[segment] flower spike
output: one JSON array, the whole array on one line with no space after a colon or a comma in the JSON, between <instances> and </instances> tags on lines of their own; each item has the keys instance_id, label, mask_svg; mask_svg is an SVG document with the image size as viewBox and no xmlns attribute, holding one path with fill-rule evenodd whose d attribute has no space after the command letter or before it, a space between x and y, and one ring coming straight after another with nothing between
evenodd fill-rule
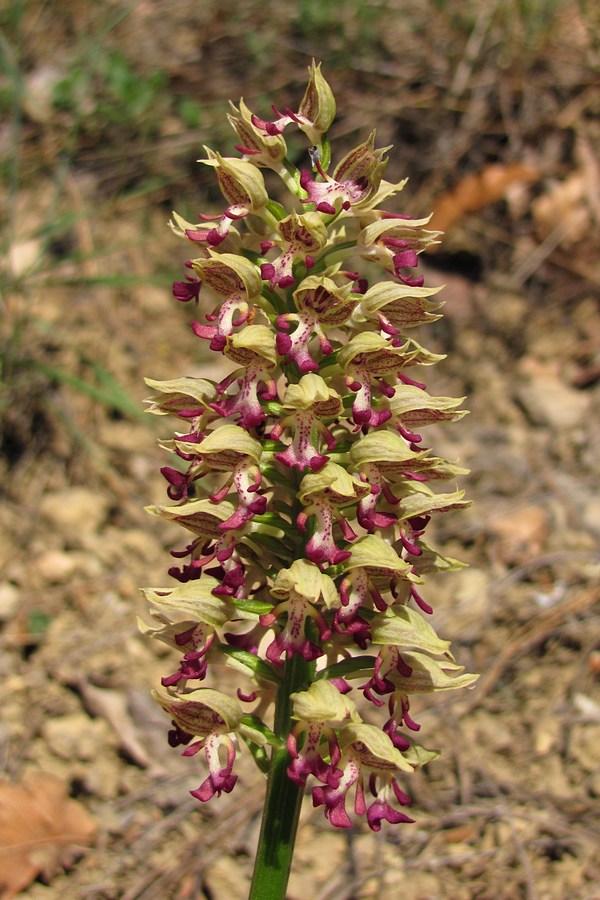
<instances>
[{"instance_id":1,"label":"flower spike","mask_svg":"<svg viewBox=\"0 0 600 900\"><path fill-rule=\"evenodd\" d=\"M390 148L376 148L374 131L332 165L328 133L335 114L335 99L318 63L313 62L301 102L276 111L273 122L256 117L242 99L228 113L241 159L206 148L204 163L213 173L226 205L190 223L174 212L170 228L196 248L172 294L194 310L191 327L203 352L214 353L214 372L200 356L202 376L146 381L153 392L148 412L176 417L178 432L159 443L172 457L161 469L169 501L148 511L187 530L188 539L172 551L171 586L144 590L153 624L140 623L141 630L174 653L155 697L172 722L167 741L184 756L200 759L205 774L192 795L203 803L235 789L234 762L242 743L270 779L251 895L283 898L302 791L308 790L332 827L348 828L361 816L371 830L414 821L406 813L411 772L438 755L414 742L421 727L411 706L413 695L472 687L477 676L465 672L431 623L429 576L463 566L428 543L431 518L469 505L453 482L468 471L457 462L443 459L423 444L426 426L460 421L463 399L429 395L421 373L444 358L421 345L412 335L441 318L440 288L426 287L419 266L421 253L437 242L438 233L428 229L429 218L416 219L386 206L405 185L384 180ZM310 169L299 170L288 157L284 129L296 126L305 137ZM245 680L226 694L223 662ZM271 198L262 171L283 184ZM358 696L373 722L363 722L355 701Z\"/></svg>"}]
</instances>

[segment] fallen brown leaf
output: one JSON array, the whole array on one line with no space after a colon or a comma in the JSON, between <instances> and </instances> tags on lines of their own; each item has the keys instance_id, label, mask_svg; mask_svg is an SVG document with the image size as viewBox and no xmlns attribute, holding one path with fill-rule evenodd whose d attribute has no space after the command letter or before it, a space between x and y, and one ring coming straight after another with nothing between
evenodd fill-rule
<instances>
[{"instance_id":1,"label":"fallen brown leaf","mask_svg":"<svg viewBox=\"0 0 600 900\"><path fill-rule=\"evenodd\" d=\"M577 168L561 181L550 182L542 195L533 202L531 208L537 237L541 240L545 240L560 228L559 243L562 248L568 250L580 244L582 257L586 260L589 256L589 241L597 234L600 221L600 165L590 140L585 135L579 135L576 147Z\"/></svg>"},{"instance_id":2,"label":"fallen brown leaf","mask_svg":"<svg viewBox=\"0 0 600 900\"><path fill-rule=\"evenodd\" d=\"M470 174L460 181L457 186L440 198L435 205L435 209L428 228L445 232L467 215L494 203L503 198L507 190L513 183L522 182L526 183L538 180L540 176L535 168L517 163L512 165L490 164L478 172Z\"/></svg>"},{"instance_id":3,"label":"fallen brown leaf","mask_svg":"<svg viewBox=\"0 0 600 900\"><path fill-rule=\"evenodd\" d=\"M53 776L42 773L29 775L20 785L0 780L0 897L10 898L22 891L41 873L47 881L73 859L73 845L90 845L96 831L96 823L90 814L77 802L68 797L65 785Z\"/></svg>"},{"instance_id":4,"label":"fallen brown leaf","mask_svg":"<svg viewBox=\"0 0 600 900\"><path fill-rule=\"evenodd\" d=\"M477 830L472 823L466 823L442 831L441 835L442 839L445 844L464 843L474 840L477 836Z\"/></svg>"}]
</instances>

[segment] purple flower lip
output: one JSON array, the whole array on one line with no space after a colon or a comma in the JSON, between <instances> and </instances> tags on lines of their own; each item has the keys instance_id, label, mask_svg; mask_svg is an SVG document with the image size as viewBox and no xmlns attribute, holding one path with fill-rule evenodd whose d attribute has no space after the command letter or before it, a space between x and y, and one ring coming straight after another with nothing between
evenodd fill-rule
<instances>
[{"instance_id":1,"label":"purple flower lip","mask_svg":"<svg viewBox=\"0 0 600 900\"><path fill-rule=\"evenodd\" d=\"M201 281L195 277L187 276L187 281L183 282L179 281L174 282L172 290L174 298L181 302L188 302L193 299L197 304L199 301L199 295L201 287Z\"/></svg>"}]
</instances>

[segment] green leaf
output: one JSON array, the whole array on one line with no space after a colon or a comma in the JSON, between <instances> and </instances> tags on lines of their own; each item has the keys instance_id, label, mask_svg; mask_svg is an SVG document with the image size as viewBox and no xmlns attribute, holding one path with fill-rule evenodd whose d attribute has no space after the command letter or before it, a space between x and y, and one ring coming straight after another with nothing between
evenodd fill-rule
<instances>
[{"instance_id":1,"label":"green leaf","mask_svg":"<svg viewBox=\"0 0 600 900\"><path fill-rule=\"evenodd\" d=\"M266 204L266 207L271 214L279 221L280 221L287 217L288 213L284 206L276 201L271 199L269 199Z\"/></svg>"},{"instance_id":2,"label":"green leaf","mask_svg":"<svg viewBox=\"0 0 600 900\"><path fill-rule=\"evenodd\" d=\"M270 757L265 748L254 743L243 734L239 734L246 745L259 770L265 775L268 775L270 768Z\"/></svg>"},{"instance_id":3,"label":"green leaf","mask_svg":"<svg viewBox=\"0 0 600 900\"><path fill-rule=\"evenodd\" d=\"M232 602L234 607L241 612L250 613L258 615L262 615L271 611L273 604L265 601L240 599L232 598Z\"/></svg>"},{"instance_id":4,"label":"green leaf","mask_svg":"<svg viewBox=\"0 0 600 900\"><path fill-rule=\"evenodd\" d=\"M267 744L280 749L283 745L282 740L276 736L274 732L257 716L253 714L247 714L242 717L240 724L244 739L251 742L256 746L263 747Z\"/></svg>"},{"instance_id":5,"label":"green leaf","mask_svg":"<svg viewBox=\"0 0 600 900\"><path fill-rule=\"evenodd\" d=\"M339 662L327 667L316 675L316 680L326 679L330 680L338 678L350 679L368 677L372 674L376 658L375 656L360 656Z\"/></svg>"},{"instance_id":6,"label":"green leaf","mask_svg":"<svg viewBox=\"0 0 600 900\"><path fill-rule=\"evenodd\" d=\"M219 649L228 657L245 668L258 678L272 682L276 684L280 683L280 678L278 674L272 666L250 652L223 644L219 644Z\"/></svg>"},{"instance_id":7,"label":"green leaf","mask_svg":"<svg viewBox=\"0 0 600 900\"><path fill-rule=\"evenodd\" d=\"M276 538L267 534L257 532L253 532L251 537L244 537L244 543L251 547L254 543L265 547L275 554L281 559L291 560L292 554L292 549L280 538Z\"/></svg>"}]
</instances>

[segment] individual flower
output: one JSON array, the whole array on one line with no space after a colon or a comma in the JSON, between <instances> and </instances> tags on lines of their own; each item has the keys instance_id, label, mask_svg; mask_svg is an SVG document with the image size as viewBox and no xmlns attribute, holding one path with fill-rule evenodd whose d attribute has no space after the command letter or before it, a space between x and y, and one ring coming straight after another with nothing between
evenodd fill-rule
<instances>
[{"instance_id":1,"label":"individual flower","mask_svg":"<svg viewBox=\"0 0 600 900\"><path fill-rule=\"evenodd\" d=\"M345 374L347 387L357 394L352 406L352 418L357 425L365 425L380 426L389 416L389 412L383 415L378 413L373 406L373 391L391 397L394 389L391 382L395 377L398 370L416 360L419 351L407 341L401 346L396 347L379 335L371 332L364 332L353 337L340 350L337 361Z\"/></svg>"},{"instance_id":2,"label":"individual flower","mask_svg":"<svg viewBox=\"0 0 600 900\"><path fill-rule=\"evenodd\" d=\"M477 675L464 672L464 668L450 659L438 660L420 651L401 649L396 645L385 645L381 650L374 667L373 676L364 687L364 695L376 705L381 705L374 695L392 695L391 711L395 727L402 724L415 731L419 730L420 726L412 720L409 714L410 705L409 696L416 693L429 693L454 690L472 686L477 679Z\"/></svg>"},{"instance_id":3,"label":"individual flower","mask_svg":"<svg viewBox=\"0 0 600 900\"><path fill-rule=\"evenodd\" d=\"M312 775L324 783L340 781L337 766L341 753L338 741L337 730L349 723L359 723L361 719L353 701L344 695L329 681L322 679L311 684L308 690L292 694L290 698L293 702L293 718L297 720L288 738L287 747L291 757L291 762L288 768L289 777L299 785L304 787L308 777Z\"/></svg>"},{"instance_id":4,"label":"individual flower","mask_svg":"<svg viewBox=\"0 0 600 900\"><path fill-rule=\"evenodd\" d=\"M239 101L239 109L230 103L232 111L227 117L229 122L236 132L240 140L240 144L236 146L236 150L243 154L243 158L252 164L272 169L277 172L281 172L281 164L285 158L287 150L284 138L279 134L272 134L266 133L264 128L258 127L253 120L252 114L243 99Z\"/></svg>"},{"instance_id":5,"label":"individual flower","mask_svg":"<svg viewBox=\"0 0 600 900\"><path fill-rule=\"evenodd\" d=\"M442 305L443 301L430 299L442 289L438 287L428 288L413 286L395 282L380 282L369 288L361 299L361 310L368 319L375 320L384 333L393 337L400 334L402 330L433 322L442 317L436 312Z\"/></svg>"},{"instance_id":6,"label":"individual flower","mask_svg":"<svg viewBox=\"0 0 600 900\"><path fill-rule=\"evenodd\" d=\"M334 522L339 525L343 537L346 542L354 540L356 536L339 507L354 504L368 489L352 478L344 468L337 464L329 462L318 472L304 476L297 496L305 508L297 518L298 527L304 531L310 518L315 519L312 532L305 549L307 558L318 565L338 565L351 555L350 551L339 548L334 540Z\"/></svg>"},{"instance_id":7,"label":"individual flower","mask_svg":"<svg viewBox=\"0 0 600 900\"><path fill-rule=\"evenodd\" d=\"M269 283L270 289L291 287L295 282L293 267L297 261L301 261L308 270L314 265L313 255L325 246L327 239L327 230L318 213L297 214L294 210L291 215L277 222L278 237L263 244L263 248L266 253L275 246L282 246L282 251L274 261L261 264L261 278Z\"/></svg>"},{"instance_id":8,"label":"individual flower","mask_svg":"<svg viewBox=\"0 0 600 900\"><path fill-rule=\"evenodd\" d=\"M277 392L273 374L276 363L275 339L273 333L266 325L248 325L241 333L231 335L227 338L224 353L225 357L242 366L221 381L217 386L217 392L223 398L210 404L211 408L224 418L236 416L242 428L249 429L262 423L266 416L260 402L275 399ZM226 390L236 382L239 388L236 394L226 396Z\"/></svg>"},{"instance_id":9,"label":"individual flower","mask_svg":"<svg viewBox=\"0 0 600 900\"><path fill-rule=\"evenodd\" d=\"M307 468L318 472L328 460L328 456L319 451L317 444L320 438L329 452L334 451L336 444L336 440L323 421L337 417L342 409L341 399L335 390L329 386L321 376L310 373L302 376L298 384L288 384L282 402L282 409L288 413L275 425L270 434L271 439L279 440L283 434L291 435L291 442L285 451L275 453L274 458L288 467L303 470Z\"/></svg>"},{"instance_id":10,"label":"individual flower","mask_svg":"<svg viewBox=\"0 0 600 900\"><path fill-rule=\"evenodd\" d=\"M208 249L218 246L224 252L234 252L240 248L241 240L241 234L235 227L233 223L239 219L244 219L248 213L238 215L227 210L223 213L214 215L199 214L200 221L195 223L186 220L176 212L172 212L172 218L168 223L173 233L195 244L196 252L208 256ZM201 286L196 277L186 275L186 280L173 283L173 295L181 302L198 301ZM219 224L215 226L215 220L219 220ZM185 267L190 267L189 260Z\"/></svg>"},{"instance_id":11,"label":"individual flower","mask_svg":"<svg viewBox=\"0 0 600 900\"><path fill-rule=\"evenodd\" d=\"M177 588L145 589L144 594L153 607L151 614L160 624L155 629L139 621L142 632L184 653L179 669L175 674L160 679L163 687L169 687L191 679L202 680L206 677L208 666L208 653L215 638L215 629L224 626L232 614L232 608L228 601L211 593L219 584L218 580L207 575L201 580Z\"/></svg>"},{"instance_id":12,"label":"individual flower","mask_svg":"<svg viewBox=\"0 0 600 900\"><path fill-rule=\"evenodd\" d=\"M309 171L303 170L299 183L308 196L303 202L314 203L318 212L334 215L342 210L347 211L353 208L362 209L369 206L369 199L376 196L388 161L384 155L390 147L374 150L375 132L372 132L367 140L349 152L339 163L330 177L316 160L316 168L323 179L322 183L311 179Z\"/></svg>"},{"instance_id":13,"label":"individual flower","mask_svg":"<svg viewBox=\"0 0 600 900\"><path fill-rule=\"evenodd\" d=\"M382 594L382 590L388 591L395 587L399 579L410 583L419 579L413 574L411 564L402 558L383 538L370 534L353 543L351 556L344 564L344 576L340 584L341 607L335 614L334 627L338 633L351 635L358 645L366 649L368 637L371 641L371 625L360 615L361 611L369 611L374 607L383 612L393 603L394 597L386 599Z\"/></svg>"},{"instance_id":14,"label":"individual flower","mask_svg":"<svg viewBox=\"0 0 600 900\"><path fill-rule=\"evenodd\" d=\"M336 783L314 787L312 794L314 807L325 806L325 815L334 826L348 828L353 824L347 812L345 803L349 793L353 788L355 796L354 810L357 815L366 815L369 827L378 832L384 819L394 824L414 821L396 807L409 804L409 798L399 786L397 778L400 772L412 772L412 766L395 746L387 735L375 726L359 723L347 725L342 731L339 738L342 751L338 766L341 774ZM366 800L367 791L373 796L372 803Z\"/></svg>"},{"instance_id":15,"label":"individual flower","mask_svg":"<svg viewBox=\"0 0 600 900\"><path fill-rule=\"evenodd\" d=\"M418 478L421 472L430 464L429 451L413 448L397 433L379 430L372 431L355 442L350 451L350 457L359 474L361 481L369 486L369 490L359 503L357 511L358 522L368 531L372 532L376 529L389 527L399 520L396 508L399 498L394 494L391 485L396 476L404 479L410 474L410 478Z\"/></svg>"},{"instance_id":16,"label":"individual flower","mask_svg":"<svg viewBox=\"0 0 600 900\"><path fill-rule=\"evenodd\" d=\"M242 220L252 213L261 213L265 208L268 198L262 175L256 167L244 160L224 157L206 147L207 159L200 161L205 165L213 167L221 190L229 205L222 215L200 217L206 221L212 219L218 220L218 224L207 229L202 227L184 227L184 233L192 242L209 245L207 247L218 247L226 238L234 221Z\"/></svg>"},{"instance_id":17,"label":"individual flower","mask_svg":"<svg viewBox=\"0 0 600 900\"><path fill-rule=\"evenodd\" d=\"M418 253L437 242L438 233L424 229L431 217L418 219L390 216L384 213L379 218L366 225L361 231L358 244L365 259L378 262L399 279L402 283L414 288L423 286L424 278L405 271L418 267Z\"/></svg>"},{"instance_id":18,"label":"individual flower","mask_svg":"<svg viewBox=\"0 0 600 900\"><path fill-rule=\"evenodd\" d=\"M306 134L311 144L315 145L320 143L322 135L326 133L334 119L336 110L335 101L332 91L321 72L321 64L315 64L314 59L309 69L309 82L302 100L296 113L287 107L282 113L273 105L273 109L277 117L276 121L268 122L253 116L252 121L256 127L262 129L267 135L279 135L287 125L294 123Z\"/></svg>"},{"instance_id":19,"label":"individual flower","mask_svg":"<svg viewBox=\"0 0 600 900\"><path fill-rule=\"evenodd\" d=\"M237 507L233 515L219 525L220 530L234 530L240 528L255 515L264 513L268 501L259 491L262 481L262 475L258 464L262 454L261 444L238 425L224 424L207 434L201 442L189 446L189 453L194 455L201 462L198 470L199 476L211 472L227 472L228 477L218 490L211 495L211 500L216 503L225 499L233 488L237 494ZM188 450L186 444L178 444Z\"/></svg>"},{"instance_id":20,"label":"individual flower","mask_svg":"<svg viewBox=\"0 0 600 900\"><path fill-rule=\"evenodd\" d=\"M316 605L322 600L328 606L336 605L338 598L334 583L328 576L321 573L317 566L301 559L295 561L289 569L283 569L279 571L271 589L271 594L280 601L270 612L261 616L260 621L264 627L271 627L283 613L288 617L284 629L278 633L266 651L266 656L271 662L278 663L285 652L288 656L296 653L302 655L306 660L311 661L323 655L323 649L310 641L306 636L305 629L307 618L312 620L317 626L321 641L327 640L331 635L331 630Z\"/></svg>"},{"instance_id":21,"label":"individual flower","mask_svg":"<svg viewBox=\"0 0 600 900\"><path fill-rule=\"evenodd\" d=\"M145 382L149 386L160 393L146 401L148 406L146 411L155 415L174 415L188 424L192 431L185 435L185 440L189 441L198 439L211 422L217 418L217 414L210 408L210 404L217 396L216 388L214 384L202 378L185 377L166 381L162 381L146 378ZM165 448L174 449L174 442L170 445L164 444Z\"/></svg>"},{"instance_id":22,"label":"individual flower","mask_svg":"<svg viewBox=\"0 0 600 900\"><path fill-rule=\"evenodd\" d=\"M255 266L243 257L226 253L218 254L211 250L209 257L192 260L192 266L202 282L221 298L219 304L213 312L206 314L206 319L213 324L205 325L196 322L191 325L195 334L210 341L210 349L220 351L224 349L227 337L249 320L252 304L261 294L262 284Z\"/></svg>"},{"instance_id":23,"label":"individual flower","mask_svg":"<svg viewBox=\"0 0 600 900\"><path fill-rule=\"evenodd\" d=\"M220 691L202 688L181 696L174 696L154 691L154 697L165 712L172 717L175 729L171 736L171 745L188 744L195 737L199 738L183 751L182 755L190 756L203 749L209 772L207 779L198 788L190 793L199 800L206 801L223 792L230 793L238 778L232 774L236 753L230 734L236 730L241 721L242 711L238 702Z\"/></svg>"},{"instance_id":24,"label":"individual flower","mask_svg":"<svg viewBox=\"0 0 600 900\"><path fill-rule=\"evenodd\" d=\"M327 329L343 325L350 317L359 299L351 294L351 283L340 287L329 277L312 275L305 278L294 292L293 296L297 312L291 312L280 315L277 319L277 326L280 330L277 335L276 342L277 350L286 360L295 362L302 374L318 371L320 365L311 354L309 346L313 336L317 337L321 353L327 355L331 353L333 348L326 334ZM287 334L292 324L296 326L292 333Z\"/></svg>"}]
</instances>

